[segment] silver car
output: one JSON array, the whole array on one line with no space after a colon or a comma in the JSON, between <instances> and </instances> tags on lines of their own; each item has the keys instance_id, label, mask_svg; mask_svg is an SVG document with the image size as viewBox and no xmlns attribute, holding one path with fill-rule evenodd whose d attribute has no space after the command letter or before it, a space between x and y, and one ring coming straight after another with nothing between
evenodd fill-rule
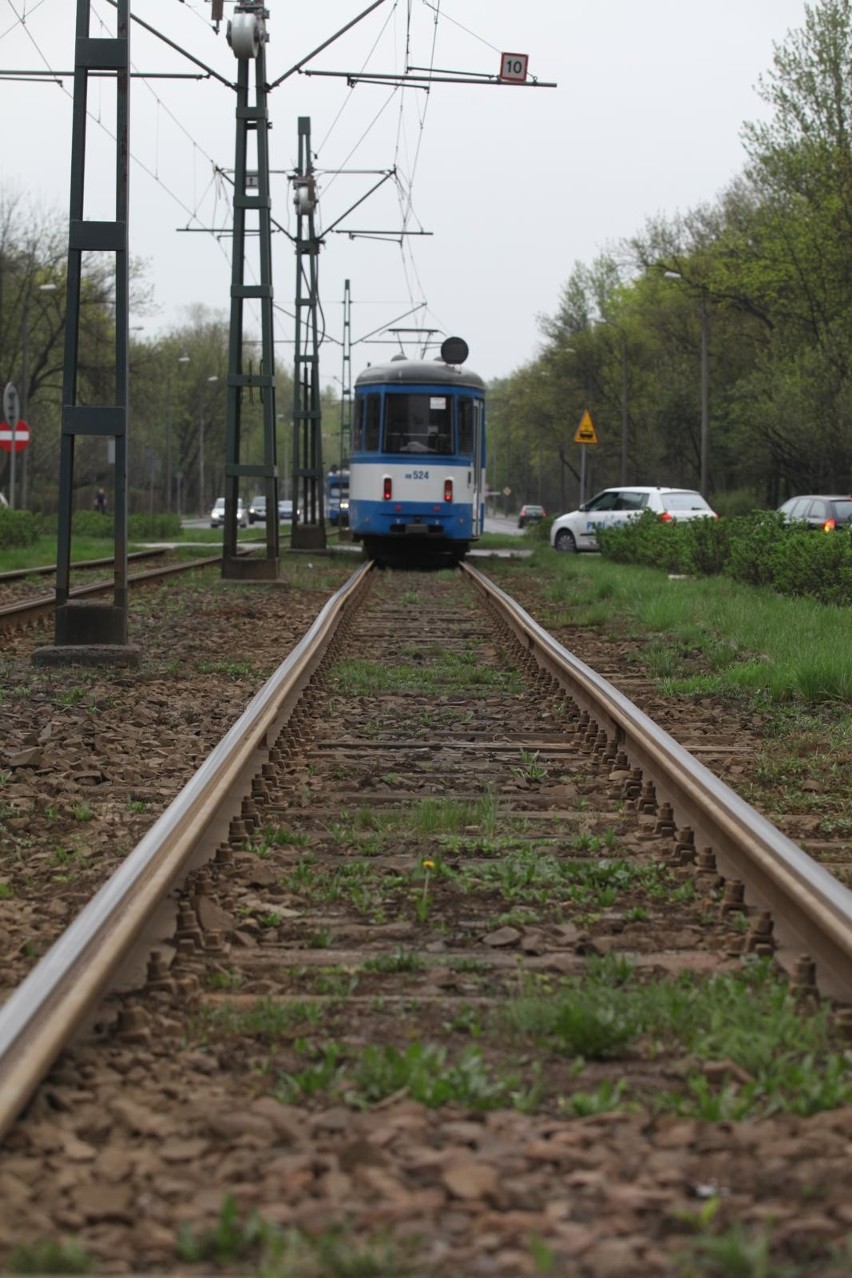
<instances>
[{"instance_id":1,"label":"silver car","mask_svg":"<svg viewBox=\"0 0 852 1278\"><path fill-rule=\"evenodd\" d=\"M221 497L216 499L210 517L211 528L215 528L224 526L225 518L225 499ZM237 523L238 527L248 527L249 521L248 513L241 498L237 500Z\"/></svg>"},{"instance_id":2,"label":"silver car","mask_svg":"<svg viewBox=\"0 0 852 1278\"><path fill-rule=\"evenodd\" d=\"M717 516L701 494L694 490L654 486L633 486L606 488L579 508L554 520L550 533L550 545L561 551L593 551L598 549L597 532L599 528L619 527L641 516L646 509L652 511L664 522L678 522L691 519Z\"/></svg>"}]
</instances>

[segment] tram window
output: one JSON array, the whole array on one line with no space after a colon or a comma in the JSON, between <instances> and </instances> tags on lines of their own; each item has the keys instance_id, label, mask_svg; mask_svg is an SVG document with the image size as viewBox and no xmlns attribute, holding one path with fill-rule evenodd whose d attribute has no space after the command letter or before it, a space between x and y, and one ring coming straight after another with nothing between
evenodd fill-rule
<instances>
[{"instance_id":1,"label":"tram window","mask_svg":"<svg viewBox=\"0 0 852 1278\"><path fill-rule=\"evenodd\" d=\"M356 404L356 409L353 436L353 451L377 451L379 446L380 432L380 397L377 393L358 397Z\"/></svg>"},{"instance_id":2,"label":"tram window","mask_svg":"<svg viewBox=\"0 0 852 1278\"><path fill-rule=\"evenodd\" d=\"M387 394L385 412L386 420L385 451L392 453L435 454L448 454L452 452L452 430L451 403L447 395Z\"/></svg>"},{"instance_id":3,"label":"tram window","mask_svg":"<svg viewBox=\"0 0 852 1278\"><path fill-rule=\"evenodd\" d=\"M474 400L468 396L461 396L458 401L459 427L459 441L458 450L461 455L471 456L473 451L474 433Z\"/></svg>"}]
</instances>

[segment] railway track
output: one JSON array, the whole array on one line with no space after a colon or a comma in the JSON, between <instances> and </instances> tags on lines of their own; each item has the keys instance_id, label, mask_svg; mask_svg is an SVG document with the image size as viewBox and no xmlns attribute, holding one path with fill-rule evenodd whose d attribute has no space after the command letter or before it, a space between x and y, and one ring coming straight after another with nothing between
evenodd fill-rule
<instances>
[{"instance_id":1,"label":"railway track","mask_svg":"<svg viewBox=\"0 0 852 1278\"><path fill-rule=\"evenodd\" d=\"M47 564L0 572L0 588L9 584L27 580L33 577L50 577L56 575L56 564ZM114 559L110 557L102 557L97 559L74 562L74 571L85 571L113 567ZM128 562L135 563L150 559L163 557L166 553L163 547L128 553Z\"/></svg>"},{"instance_id":2,"label":"railway track","mask_svg":"<svg viewBox=\"0 0 852 1278\"><path fill-rule=\"evenodd\" d=\"M356 1254L391 1246L384 1273L524 1274L552 1261L555 1272L669 1274L692 1232L686 1222L716 1191L724 1212L759 1225L766 1196L776 1205L799 1190L737 1131L706 1133L713 1105L750 1099L749 1069L731 1059L692 1061L695 1045L638 1010L651 987L709 987L719 1001L705 1012L751 1023L758 1038L787 968L803 1022L819 1018L815 980L849 998L849 894L740 800L480 576L371 574L364 567L338 594L178 798L0 1013L0 1127L7 1136L0 1172L17 1192L14 1213L0 1214L0 1243L32 1236L34 1220L57 1233L70 1230L102 1265L131 1262L137 1270L208 1263L223 1244L222 1219L253 1253L292 1247L290 1273L311 1273L335 1225ZM804 1120L770 1119L784 1089L752 1104L770 1144L813 1140ZM823 1250L843 1239L845 1216L831 1201L805 1240ZM823 1116L820 1152L829 1178L841 1168L846 1142Z\"/></svg>"},{"instance_id":3,"label":"railway track","mask_svg":"<svg viewBox=\"0 0 852 1278\"><path fill-rule=\"evenodd\" d=\"M56 565L45 565L28 569L16 570L0 574L0 606L0 632L23 629L54 616L56 605L55 593L32 595L31 578L55 575ZM221 563L221 555L164 563L158 567L130 574L127 581L130 588L158 582L171 576ZM72 599L86 598L110 592L114 589L114 581L94 579L72 588L69 593ZM99 569L111 566L115 561L106 559L84 561L74 565L75 580L95 574ZM162 549L130 553L127 558L132 564L166 555Z\"/></svg>"}]
</instances>

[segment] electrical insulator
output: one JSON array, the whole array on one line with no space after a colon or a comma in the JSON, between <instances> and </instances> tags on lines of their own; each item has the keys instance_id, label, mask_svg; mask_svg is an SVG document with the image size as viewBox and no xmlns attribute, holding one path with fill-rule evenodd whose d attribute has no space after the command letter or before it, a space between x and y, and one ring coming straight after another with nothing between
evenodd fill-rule
<instances>
[{"instance_id":1,"label":"electrical insulator","mask_svg":"<svg viewBox=\"0 0 852 1278\"><path fill-rule=\"evenodd\" d=\"M212 10L211 17L213 22L217 23L217 24L223 20L223 14L224 0L211 0L212 4Z\"/></svg>"},{"instance_id":2,"label":"electrical insulator","mask_svg":"<svg viewBox=\"0 0 852 1278\"><path fill-rule=\"evenodd\" d=\"M295 184L294 203L298 212L305 215L311 213L316 205L316 187L313 178L298 180Z\"/></svg>"},{"instance_id":3,"label":"electrical insulator","mask_svg":"<svg viewBox=\"0 0 852 1278\"><path fill-rule=\"evenodd\" d=\"M236 12L233 18L229 21L227 29L227 39L235 56L240 60L257 59L261 42L264 38L264 27L263 20L253 13L241 12Z\"/></svg>"}]
</instances>

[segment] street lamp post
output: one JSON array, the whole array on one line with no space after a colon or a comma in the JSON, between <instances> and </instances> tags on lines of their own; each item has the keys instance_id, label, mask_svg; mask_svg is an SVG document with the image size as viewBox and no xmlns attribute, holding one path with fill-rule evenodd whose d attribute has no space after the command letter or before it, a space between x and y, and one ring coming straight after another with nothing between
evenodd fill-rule
<instances>
[{"instance_id":1,"label":"street lamp post","mask_svg":"<svg viewBox=\"0 0 852 1278\"><path fill-rule=\"evenodd\" d=\"M606 318L602 318L601 322L606 325L615 329L619 334L621 349L621 429L620 486L626 486L628 482L629 424L628 402L629 384L628 349L626 332L620 325Z\"/></svg>"},{"instance_id":2,"label":"street lamp post","mask_svg":"<svg viewBox=\"0 0 852 1278\"><path fill-rule=\"evenodd\" d=\"M701 335L701 414L700 437L700 490L703 495L709 492L709 370L708 347L708 294L706 285L702 285L700 299Z\"/></svg>"},{"instance_id":3,"label":"street lamp post","mask_svg":"<svg viewBox=\"0 0 852 1278\"><path fill-rule=\"evenodd\" d=\"M709 325L708 288L702 282L699 286L700 342L700 474L699 487L702 494L706 497L709 490ZM683 280L683 275L679 271L665 270L664 278Z\"/></svg>"},{"instance_id":4,"label":"street lamp post","mask_svg":"<svg viewBox=\"0 0 852 1278\"><path fill-rule=\"evenodd\" d=\"M621 329L621 400L622 422L620 472L620 482L622 486L626 486L628 482L629 423L628 404L628 392L629 388L627 338L625 332Z\"/></svg>"},{"instance_id":5,"label":"street lamp post","mask_svg":"<svg viewBox=\"0 0 852 1278\"><path fill-rule=\"evenodd\" d=\"M288 453L286 443L286 426L285 429L285 445L281 451L281 457L282 461L281 468L281 477L280 496L287 499L291 495L288 490L287 469L287 461ZM286 422L290 420L288 415L281 413L276 415L277 420Z\"/></svg>"},{"instance_id":6,"label":"street lamp post","mask_svg":"<svg viewBox=\"0 0 852 1278\"><path fill-rule=\"evenodd\" d=\"M205 468L204 457L204 410L203 389L200 397L199 414L199 497L200 515L204 515L204 472ZM208 383L216 383L219 379L217 375L212 375L207 378Z\"/></svg>"},{"instance_id":7,"label":"street lamp post","mask_svg":"<svg viewBox=\"0 0 852 1278\"><path fill-rule=\"evenodd\" d=\"M168 398L166 426L166 512L171 514L172 504L172 443L171 439L173 408L173 388L171 370L168 377L168 386L167 390ZM190 362L190 356L185 352L178 357L177 364L182 366ZM178 492L178 514L180 514L180 492Z\"/></svg>"}]
</instances>

